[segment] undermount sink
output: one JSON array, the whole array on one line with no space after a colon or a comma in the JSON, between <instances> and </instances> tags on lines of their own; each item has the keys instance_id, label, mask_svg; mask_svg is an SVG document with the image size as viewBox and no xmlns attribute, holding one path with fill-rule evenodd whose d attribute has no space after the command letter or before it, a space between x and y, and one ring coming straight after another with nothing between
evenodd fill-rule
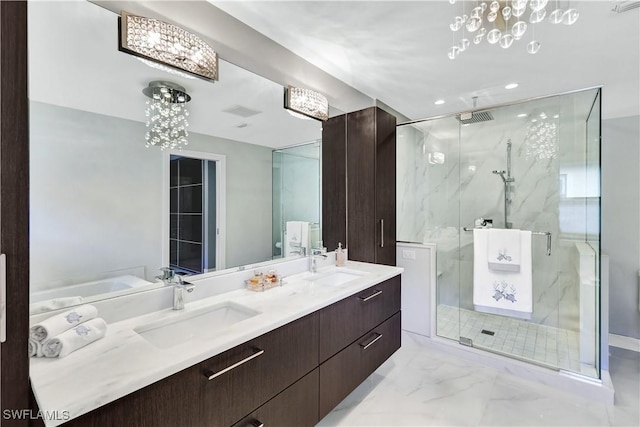
<instances>
[{"instance_id":1,"label":"undermount sink","mask_svg":"<svg viewBox=\"0 0 640 427\"><path fill-rule=\"evenodd\" d=\"M210 338L215 336L225 329L234 324L250 318L260 313L245 306L231 302L224 302L190 312L186 312L182 315L166 319L162 319L136 328L133 330L157 348L170 348L189 341Z\"/></svg>"},{"instance_id":2,"label":"undermount sink","mask_svg":"<svg viewBox=\"0 0 640 427\"><path fill-rule=\"evenodd\" d=\"M306 279L306 280L311 281L316 284L334 286L338 286L343 284L360 278L367 273L352 270L340 269L340 270L323 273L316 274Z\"/></svg>"}]
</instances>

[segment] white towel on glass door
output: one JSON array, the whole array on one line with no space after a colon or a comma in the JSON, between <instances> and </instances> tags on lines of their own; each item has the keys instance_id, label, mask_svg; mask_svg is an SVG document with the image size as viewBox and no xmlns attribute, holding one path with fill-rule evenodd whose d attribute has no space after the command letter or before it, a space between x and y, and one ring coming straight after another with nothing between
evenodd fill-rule
<instances>
[{"instance_id":1,"label":"white towel on glass door","mask_svg":"<svg viewBox=\"0 0 640 427\"><path fill-rule=\"evenodd\" d=\"M519 272L494 270L488 268L488 247L489 229L474 229L474 262L473 295L474 310L478 311L526 319L530 319L533 311L532 263L531 252L531 231L520 231L520 268Z\"/></svg>"},{"instance_id":2,"label":"white towel on glass door","mask_svg":"<svg viewBox=\"0 0 640 427\"><path fill-rule=\"evenodd\" d=\"M488 240L487 249L488 265L490 269L504 271L513 271L517 272L520 270L521 254L521 231L516 229L488 229Z\"/></svg>"}]
</instances>

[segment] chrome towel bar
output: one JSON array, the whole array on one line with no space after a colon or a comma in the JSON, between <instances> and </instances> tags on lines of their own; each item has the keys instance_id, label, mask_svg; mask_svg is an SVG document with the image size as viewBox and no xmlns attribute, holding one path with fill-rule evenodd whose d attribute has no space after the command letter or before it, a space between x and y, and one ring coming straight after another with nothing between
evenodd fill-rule
<instances>
[{"instance_id":1,"label":"chrome towel bar","mask_svg":"<svg viewBox=\"0 0 640 427\"><path fill-rule=\"evenodd\" d=\"M547 248L546 255L549 256L551 255L551 243L552 233L547 231L542 232L540 231L531 231L532 235L546 236L547 238ZM469 232L469 231L473 231L473 228L463 227L463 230Z\"/></svg>"}]
</instances>

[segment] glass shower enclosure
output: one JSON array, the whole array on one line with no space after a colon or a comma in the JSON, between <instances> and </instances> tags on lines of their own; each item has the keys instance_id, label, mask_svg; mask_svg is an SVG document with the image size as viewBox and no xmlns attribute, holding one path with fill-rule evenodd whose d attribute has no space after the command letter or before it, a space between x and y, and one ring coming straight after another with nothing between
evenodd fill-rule
<instances>
[{"instance_id":1,"label":"glass shower enclosure","mask_svg":"<svg viewBox=\"0 0 640 427\"><path fill-rule=\"evenodd\" d=\"M595 88L449 116L411 122L398 126L398 241L436 244L437 279L435 297L435 335L523 361L592 378L600 378L599 328L600 313L600 88ZM519 286L484 274L489 251L482 234L487 228L522 230L530 241L520 253L521 276L515 279ZM504 303L508 309L487 309L483 301Z\"/></svg>"},{"instance_id":2,"label":"glass shower enclosure","mask_svg":"<svg viewBox=\"0 0 640 427\"><path fill-rule=\"evenodd\" d=\"M320 166L321 148L320 141L315 141L305 144L274 150L272 156L272 169L273 183L272 206L273 212L272 237L273 259L281 258L292 255L286 251L285 239L286 223L292 221L309 223L309 243L311 247L321 246L320 223L321 208L320 177L321 170Z\"/></svg>"}]
</instances>

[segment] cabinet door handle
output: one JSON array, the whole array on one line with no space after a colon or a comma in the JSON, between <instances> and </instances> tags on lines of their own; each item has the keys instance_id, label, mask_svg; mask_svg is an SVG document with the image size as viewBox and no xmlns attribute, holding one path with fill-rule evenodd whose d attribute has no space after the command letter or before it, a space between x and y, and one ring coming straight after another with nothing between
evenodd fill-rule
<instances>
[{"instance_id":1,"label":"cabinet door handle","mask_svg":"<svg viewBox=\"0 0 640 427\"><path fill-rule=\"evenodd\" d=\"M213 371L208 370L203 373L209 380L211 380L229 371L234 369L247 362L264 354L265 350L261 349L254 349L255 351L253 354L219 371L214 373Z\"/></svg>"},{"instance_id":2,"label":"cabinet door handle","mask_svg":"<svg viewBox=\"0 0 640 427\"><path fill-rule=\"evenodd\" d=\"M382 334L376 333L374 332L375 336L376 335L371 341L366 344L361 344L363 343L358 344L362 347L362 350L366 350L367 349L376 342L380 339L382 338Z\"/></svg>"},{"instance_id":3,"label":"cabinet door handle","mask_svg":"<svg viewBox=\"0 0 640 427\"><path fill-rule=\"evenodd\" d=\"M365 302L370 300L375 297L380 295L384 291L380 290L375 290L374 293L366 297L359 297L362 302Z\"/></svg>"},{"instance_id":4,"label":"cabinet door handle","mask_svg":"<svg viewBox=\"0 0 640 427\"><path fill-rule=\"evenodd\" d=\"M380 234L381 242L380 247L383 248L384 248L384 219L381 219L380 222Z\"/></svg>"},{"instance_id":5,"label":"cabinet door handle","mask_svg":"<svg viewBox=\"0 0 640 427\"><path fill-rule=\"evenodd\" d=\"M256 419L252 421L251 420L250 425L253 427L264 427L264 423Z\"/></svg>"}]
</instances>

